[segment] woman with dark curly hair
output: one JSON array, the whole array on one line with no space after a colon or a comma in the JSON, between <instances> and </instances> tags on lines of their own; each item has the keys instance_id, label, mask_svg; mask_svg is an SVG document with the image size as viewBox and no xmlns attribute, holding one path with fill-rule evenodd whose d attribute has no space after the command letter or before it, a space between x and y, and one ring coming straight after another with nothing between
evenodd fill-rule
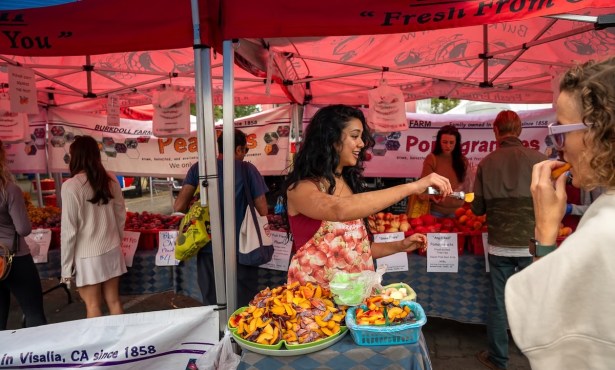
<instances>
[{"instance_id":1,"label":"woman with dark curly hair","mask_svg":"<svg viewBox=\"0 0 615 370\"><path fill-rule=\"evenodd\" d=\"M327 287L336 271L356 272L374 269L373 259L404 251L412 251L426 245L426 235L415 234L401 241L388 243L370 243L365 218L411 195L424 192L428 186L435 186L447 196L452 190L448 179L434 173L415 182L376 191L367 192L362 175L365 152L374 145L363 114L359 109L343 105L333 105L321 109L315 114L306 130L301 146L295 157L293 167L284 184L284 190L289 222L295 245L298 249L289 266L288 283L297 281L301 283L314 282Z\"/></svg>"},{"instance_id":2,"label":"woman with dark curly hair","mask_svg":"<svg viewBox=\"0 0 615 370\"><path fill-rule=\"evenodd\" d=\"M463 188L464 181L466 180L466 176L470 176L469 169L469 163L466 157L462 154L461 147L461 136L457 128L452 125L448 125L438 129L434 150L425 158L421 175L423 177L433 173L437 173L449 179L452 188L457 191L462 190L468 192L471 188ZM433 216L438 217L454 218L456 209L464 205L464 200L457 199L452 197L444 198L430 198L431 205L430 212Z\"/></svg>"},{"instance_id":3,"label":"woman with dark curly hair","mask_svg":"<svg viewBox=\"0 0 615 370\"><path fill-rule=\"evenodd\" d=\"M91 136L78 136L70 146L70 160L69 167L72 178L63 183L61 191L62 203L61 242L62 280L69 283L74 274L81 299L85 301L87 318L102 316L101 306L103 297L111 314L122 314L123 310L119 297L119 277L127 271L121 247L126 216L125 204L120 186L116 178L107 172L103 166L98 143Z\"/></svg>"},{"instance_id":4,"label":"woman with dark curly hair","mask_svg":"<svg viewBox=\"0 0 615 370\"><path fill-rule=\"evenodd\" d=\"M507 315L515 342L528 358L533 369L613 369L615 356L615 289L615 229L612 224L615 219L615 57L599 62L589 62L571 69L562 78L556 106L557 123L549 124L549 132L556 149L562 152L563 159L571 165L572 185L587 190L603 187L607 190L595 200L584 213L576 230L557 247L556 241L560 223L566 211L567 198L565 188L567 175L561 175L552 181L552 171L566 164L559 161L546 161L536 164L533 169L531 188L536 222L535 238L530 241L530 251L535 257L534 263L509 279L505 292Z\"/></svg>"}]
</instances>

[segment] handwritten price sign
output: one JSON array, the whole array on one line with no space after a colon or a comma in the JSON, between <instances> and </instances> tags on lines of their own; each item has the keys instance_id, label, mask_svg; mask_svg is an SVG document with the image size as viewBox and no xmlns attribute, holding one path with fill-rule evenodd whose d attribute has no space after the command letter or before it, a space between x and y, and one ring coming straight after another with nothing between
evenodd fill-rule
<instances>
[{"instance_id":1,"label":"handwritten price sign","mask_svg":"<svg viewBox=\"0 0 615 370\"><path fill-rule=\"evenodd\" d=\"M179 260L175 260L175 243L178 233L177 231L159 231L159 241L158 250L156 256L155 264L158 266L174 266L179 264Z\"/></svg>"}]
</instances>

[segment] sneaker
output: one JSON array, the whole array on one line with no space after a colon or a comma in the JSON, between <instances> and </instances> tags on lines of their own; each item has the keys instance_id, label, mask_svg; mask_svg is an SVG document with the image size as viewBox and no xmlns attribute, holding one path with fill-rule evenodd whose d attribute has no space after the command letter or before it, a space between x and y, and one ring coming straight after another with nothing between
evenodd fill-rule
<instances>
[{"instance_id":1,"label":"sneaker","mask_svg":"<svg viewBox=\"0 0 615 370\"><path fill-rule=\"evenodd\" d=\"M484 350L479 352L476 356L479 362L488 368L492 370L505 370L505 368L498 367L497 365L490 360L488 351Z\"/></svg>"}]
</instances>

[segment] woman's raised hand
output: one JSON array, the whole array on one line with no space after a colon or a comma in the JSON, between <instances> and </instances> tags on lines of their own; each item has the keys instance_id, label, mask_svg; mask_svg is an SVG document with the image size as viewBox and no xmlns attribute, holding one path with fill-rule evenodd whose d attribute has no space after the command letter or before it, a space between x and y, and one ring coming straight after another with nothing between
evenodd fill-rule
<instances>
[{"instance_id":1,"label":"woman's raised hand","mask_svg":"<svg viewBox=\"0 0 615 370\"><path fill-rule=\"evenodd\" d=\"M417 186L417 194L421 194L425 192L430 185L438 189L442 197L448 196L452 192L452 188L450 182L447 178L437 174L438 173L432 173L414 182Z\"/></svg>"}]
</instances>

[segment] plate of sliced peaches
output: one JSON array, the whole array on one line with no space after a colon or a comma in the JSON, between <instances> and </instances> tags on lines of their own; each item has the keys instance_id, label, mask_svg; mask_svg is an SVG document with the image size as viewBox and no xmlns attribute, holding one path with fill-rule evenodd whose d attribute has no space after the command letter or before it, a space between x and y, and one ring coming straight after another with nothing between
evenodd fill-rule
<instances>
[{"instance_id":1,"label":"plate of sliced peaches","mask_svg":"<svg viewBox=\"0 0 615 370\"><path fill-rule=\"evenodd\" d=\"M333 302L330 290L310 283L303 285L295 283L288 285L280 286L272 289L267 288L258 293L248 306L240 308L233 313L229 319L228 326L235 341L244 349L264 355L277 356L290 356L307 354L321 350L335 344L345 336L348 330L345 324L345 307L338 306Z\"/></svg>"}]
</instances>

